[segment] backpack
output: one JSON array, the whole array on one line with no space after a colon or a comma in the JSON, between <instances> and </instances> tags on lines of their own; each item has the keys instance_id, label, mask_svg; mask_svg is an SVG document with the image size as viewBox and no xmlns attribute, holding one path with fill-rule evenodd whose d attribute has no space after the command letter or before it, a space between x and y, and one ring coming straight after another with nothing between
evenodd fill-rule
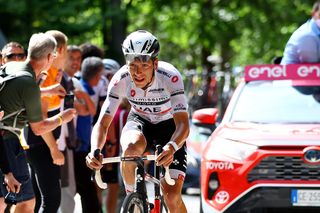
<instances>
[{"instance_id":1,"label":"backpack","mask_svg":"<svg viewBox=\"0 0 320 213\"><path fill-rule=\"evenodd\" d=\"M26 109L23 108L21 109L4 116L0 122L0 129L8 130L9 131L13 133L19 137L19 135L21 130L18 128L16 128L16 124L18 116ZM0 66L0 94L6 84L6 82L19 77L26 76L33 78L32 74L26 71L17 71L16 73L12 74L10 74L6 73L6 66L2 66L1 68ZM7 120L5 119L9 118L13 116L15 116L15 118L12 126L6 126L2 121ZM1 107L0 105L0 109L1 111Z\"/></svg>"}]
</instances>

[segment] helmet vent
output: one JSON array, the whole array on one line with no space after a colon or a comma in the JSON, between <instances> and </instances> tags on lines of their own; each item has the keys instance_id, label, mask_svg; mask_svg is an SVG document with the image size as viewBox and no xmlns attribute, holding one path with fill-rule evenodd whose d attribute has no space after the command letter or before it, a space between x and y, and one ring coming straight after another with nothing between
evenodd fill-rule
<instances>
[{"instance_id":1,"label":"helmet vent","mask_svg":"<svg viewBox=\"0 0 320 213\"><path fill-rule=\"evenodd\" d=\"M134 50L135 52L134 47L131 39L130 41L130 47L134 53Z\"/></svg>"},{"instance_id":2,"label":"helmet vent","mask_svg":"<svg viewBox=\"0 0 320 213\"><path fill-rule=\"evenodd\" d=\"M146 51L146 47L149 41L148 40L146 41L145 42L141 50L141 54L145 49Z\"/></svg>"}]
</instances>

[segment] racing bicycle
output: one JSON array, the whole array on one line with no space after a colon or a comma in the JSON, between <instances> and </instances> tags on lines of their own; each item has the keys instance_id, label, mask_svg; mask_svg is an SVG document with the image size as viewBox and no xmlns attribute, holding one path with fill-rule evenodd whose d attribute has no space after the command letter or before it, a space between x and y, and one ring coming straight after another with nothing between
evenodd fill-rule
<instances>
[{"instance_id":1,"label":"racing bicycle","mask_svg":"<svg viewBox=\"0 0 320 213\"><path fill-rule=\"evenodd\" d=\"M154 165L154 174L152 175L145 171L144 161L155 161L157 156L158 155L146 155L146 156L114 157L103 158L102 164L113 163L118 163L124 161L129 161L134 162L138 165L135 170L135 182L134 191L126 195L121 208L121 213L162 213L164 209L167 213L167 209L164 203L160 188L160 173L163 168L156 165L156 162ZM149 202L148 195L146 187L146 182L154 183L154 202L152 203ZM100 188L105 189L107 188L107 184L102 181L101 176L100 170L96 170L94 177L97 184ZM174 185L175 181L170 176L168 167L166 167L164 177L166 182L170 185ZM159 144L156 148L156 154L162 152L162 148ZM100 151L98 148L94 153L94 156L98 159Z\"/></svg>"}]
</instances>

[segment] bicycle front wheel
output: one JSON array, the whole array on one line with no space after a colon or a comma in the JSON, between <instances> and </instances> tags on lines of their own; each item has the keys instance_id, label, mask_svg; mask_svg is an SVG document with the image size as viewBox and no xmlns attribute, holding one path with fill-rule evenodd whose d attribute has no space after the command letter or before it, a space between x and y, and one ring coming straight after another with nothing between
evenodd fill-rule
<instances>
[{"instance_id":1,"label":"bicycle front wheel","mask_svg":"<svg viewBox=\"0 0 320 213\"><path fill-rule=\"evenodd\" d=\"M123 202L120 213L148 213L148 207L145 203L142 197L139 193L133 192L126 196Z\"/></svg>"}]
</instances>

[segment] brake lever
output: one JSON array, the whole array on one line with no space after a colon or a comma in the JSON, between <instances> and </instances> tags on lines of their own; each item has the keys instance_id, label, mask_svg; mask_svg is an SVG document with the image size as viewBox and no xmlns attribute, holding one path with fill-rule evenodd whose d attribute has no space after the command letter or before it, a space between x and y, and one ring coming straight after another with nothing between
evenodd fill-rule
<instances>
[{"instance_id":1,"label":"brake lever","mask_svg":"<svg viewBox=\"0 0 320 213\"><path fill-rule=\"evenodd\" d=\"M103 189L107 189L107 184L102 181L100 170L93 170L91 178L91 180L96 182L99 187ZM94 157L99 160L100 153L100 149L96 149L94 152Z\"/></svg>"},{"instance_id":2,"label":"brake lever","mask_svg":"<svg viewBox=\"0 0 320 213\"><path fill-rule=\"evenodd\" d=\"M175 180L171 178L169 171L169 167L164 167L165 171L165 176L164 174L165 181L169 184L167 185L171 185L171 186L175 184ZM163 150L161 145L157 145L156 148L156 155L159 155Z\"/></svg>"}]
</instances>

